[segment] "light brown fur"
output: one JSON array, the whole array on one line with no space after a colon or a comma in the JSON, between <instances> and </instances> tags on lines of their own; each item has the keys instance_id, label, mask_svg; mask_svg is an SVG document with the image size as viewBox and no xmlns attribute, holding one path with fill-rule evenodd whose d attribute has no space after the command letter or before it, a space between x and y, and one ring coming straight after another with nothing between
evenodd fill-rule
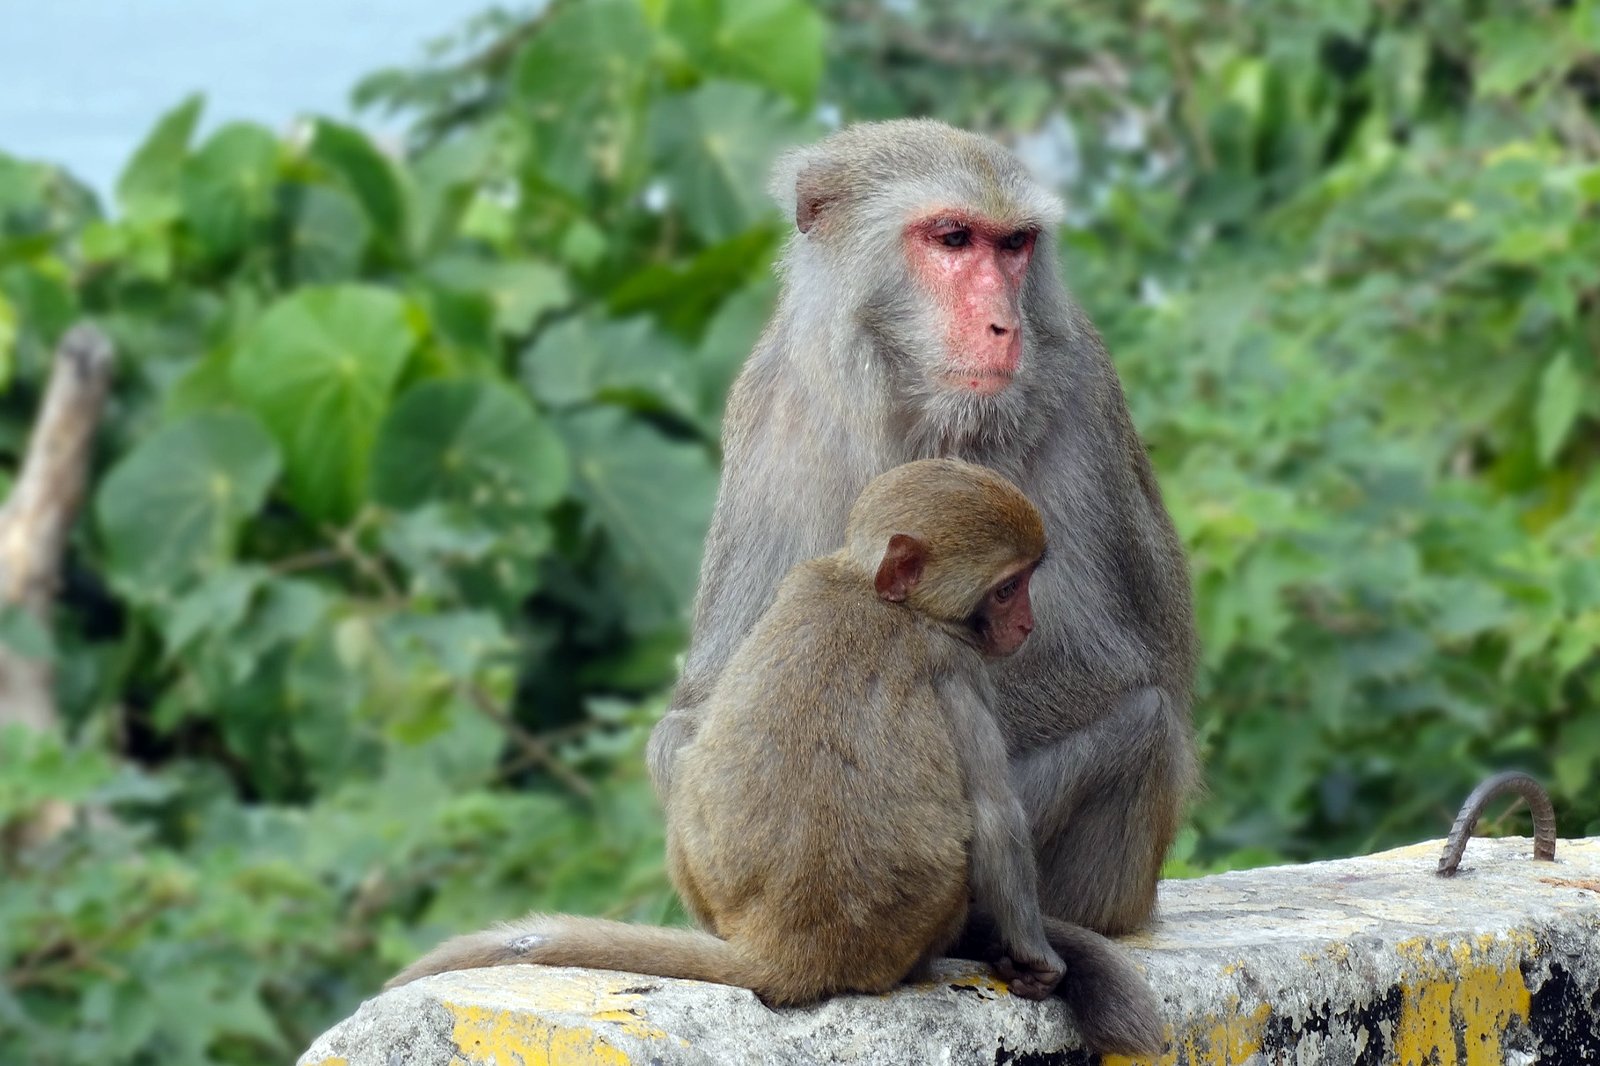
<instances>
[{"instance_id":1,"label":"light brown fur","mask_svg":"<svg viewBox=\"0 0 1600 1066\"><path fill-rule=\"evenodd\" d=\"M1063 967L1045 939L1026 821L1007 780L1004 743L990 710L982 617L993 588L1034 565L1045 548L1041 518L1017 489L992 471L949 459L900 466L869 485L854 508L844 550L796 565L717 680L695 741L681 752L674 798L667 812L668 869L686 905L706 931L662 929L565 916L537 916L448 942L395 978L391 986L444 970L517 963L594 966L745 986L771 1005L803 1004L840 992L883 992L920 970L959 935L973 894L998 926L999 947L1031 996L1049 993ZM883 591L880 561L896 536L914 544L920 566L902 603Z\"/></svg>"}]
</instances>

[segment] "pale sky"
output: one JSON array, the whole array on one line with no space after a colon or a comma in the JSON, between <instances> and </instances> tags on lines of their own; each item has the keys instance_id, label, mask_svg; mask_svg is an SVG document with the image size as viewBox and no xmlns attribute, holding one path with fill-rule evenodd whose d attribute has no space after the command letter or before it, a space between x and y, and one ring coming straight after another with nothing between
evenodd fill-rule
<instances>
[{"instance_id":1,"label":"pale sky","mask_svg":"<svg viewBox=\"0 0 1600 1066\"><path fill-rule=\"evenodd\" d=\"M60 163L104 194L156 118L195 89L208 94L202 130L232 119L254 119L281 131L296 114L315 112L349 118L348 95L358 79L376 69L420 60L425 42L453 30L471 16L492 6L492 0L0 0L0 153Z\"/></svg>"}]
</instances>

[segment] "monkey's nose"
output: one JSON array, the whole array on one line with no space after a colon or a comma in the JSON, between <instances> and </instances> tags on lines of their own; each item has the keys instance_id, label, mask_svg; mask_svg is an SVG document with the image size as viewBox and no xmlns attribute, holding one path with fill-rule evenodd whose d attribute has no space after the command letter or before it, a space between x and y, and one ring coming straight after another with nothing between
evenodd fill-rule
<instances>
[{"instance_id":1,"label":"monkey's nose","mask_svg":"<svg viewBox=\"0 0 1600 1066\"><path fill-rule=\"evenodd\" d=\"M997 324L991 323L989 328L993 335L998 336L1004 336L1012 332L1009 328Z\"/></svg>"}]
</instances>

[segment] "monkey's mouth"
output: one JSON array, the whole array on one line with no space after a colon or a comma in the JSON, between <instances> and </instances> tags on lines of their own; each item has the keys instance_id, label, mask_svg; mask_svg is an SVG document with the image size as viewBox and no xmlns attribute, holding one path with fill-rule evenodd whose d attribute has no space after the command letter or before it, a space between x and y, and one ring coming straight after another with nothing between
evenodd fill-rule
<instances>
[{"instance_id":1,"label":"monkey's mouth","mask_svg":"<svg viewBox=\"0 0 1600 1066\"><path fill-rule=\"evenodd\" d=\"M994 396L1008 388L1014 379L1014 373L1005 371L986 370L961 372L953 371L945 373L944 380L949 386L960 392L982 396Z\"/></svg>"}]
</instances>

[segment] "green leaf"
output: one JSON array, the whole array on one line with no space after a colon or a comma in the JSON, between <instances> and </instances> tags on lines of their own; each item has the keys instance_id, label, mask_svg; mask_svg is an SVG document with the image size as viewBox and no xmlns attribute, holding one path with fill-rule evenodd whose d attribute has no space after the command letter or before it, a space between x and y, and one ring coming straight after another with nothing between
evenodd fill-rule
<instances>
[{"instance_id":1,"label":"green leaf","mask_svg":"<svg viewBox=\"0 0 1600 1066\"><path fill-rule=\"evenodd\" d=\"M486 661L513 649L503 628L494 615L481 611L459 611L432 615L404 614L387 617L381 628L381 637L408 661L421 661L435 664L455 680L469 683L480 674Z\"/></svg>"},{"instance_id":2,"label":"green leaf","mask_svg":"<svg viewBox=\"0 0 1600 1066\"><path fill-rule=\"evenodd\" d=\"M540 562L555 546L555 533L550 517L530 509L492 511L487 507L444 502L431 502L391 517L381 528L381 542L386 553L406 569L410 594L432 603L443 599L497 610L508 619L520 617L526 597L540 584Z\"/></svg>"},{"instance_id":3,"label":"green leaf","mask_svg":"<svg viewBox=\"0 0 1600 1066\"><path fill-rule=\"evenodd\" d=\"M278 447L252 416L241 412L200 413L166 426L147 438L110 470L95 497L99 530L109 550L109 569L119 585L136 598L169 599L187 580L231 559L240 523L259 509L281 468Z\"/></svg>"},{"instance_id":4,"label":"green leaf","mask_svg":"<svg viewBox=\"0 0 1600 1066\"><path fill-rule=\"evenodd\" d=\"M352 516L364 494L373 443L391 392L414 341L404 302L390 291L367 286L349 285L301 290L270 308L246 335L232 362L232 379L238 398L258 414L284 449L290 499L310 517L320 521L340 521Z\"/></svg>"},{"instance_id":5,"label":"green leaf","mask_svg":"<svg viewBox=\"0 0 1600 1066\"><path fill-rule=\"evenodd\" d=\"M1591 51L1600 51L1600 3L1595 0L1579 0L1571 6L1565 33L1573 42Z\"/></svg>"},{"instance_id":6,"label":"green leaf","mask_svg":"<svg viewBox=\"0 0 1600 1066\"><path fill-rule=\"evenodd\" d=\"M766 277L777 235L775 227L761 226L705 249L688 261L651 264L617 284L608 296L608 309L620 316L648 310L676 334L690 339L699 336L713 310L732 293L751 284L756 277Z\"/></svg>"},{"instance_id":7,"label":"green leaf","mask_svg":"<svg viewBox=\"0 0 1600 1066\"><path fill-rule=\"evenodd\" d=\"M451 138L433 144L407 158L414 230L421 248L430 250L445 244L454 235L464 210L479 185L493 173L497 155L497 126L491 125L459 129Z\"/></svg>"},{"instance_id":8,"label":"green leaf","mask_svg":"<svg viewBox=\"0 0 1600 1066\"><path fill-rule=\"evenodd\" d=\"M204 633L224 633L232 630L247 613L251 600L269 576L263 568L255 566L232 566L205 576L177 600L161 620L168 655L176 656L187 650L189 645Z\"/></svg>"},{"instance_id":9,"label":"green leaf","mask_svg":"<svg viewBox=\"0 0 1600 1066\"><path fill-rule=\"evenodd\" d=\"M499 542L495 533L483 524L480 516L468 507L456 506L440 501L432 501L396 515L382 527L381 538L385 550L412 572L424 574L432 583L443 585L444 563L475 563L490 557Z\"/></svg>"},{"instance_id":10,"label":"green leaf","mask_svg":"<svg viewBox=\"0 0 1600 1066\"><path fill-rule=\"evenodd\" d=\"M1508 621L1511 613L1504 594L1497 588L1478 579L1448 578L1437 578L1433 597L1437 602L1436 616L1432 629L1440 640L1463 641L1494 630Z\"/></svg>"},{"instance_id":11,"label":"green leaf","mask_svg":"<svg viewBox=\"0 0 1600 1066\"><path fill-rule=\"evenodd\" d=\"M509 526L525 522L556 503L566 492L569 477L567 452L559 435L545 423L518 392L491 380L428 380L409 390L396 404L383 426L373 458L372 493L374 500L398 510L409 510L437 500L459 503L489 515L502 515Z\"/></svg>"},{"instance_id":12,"label":"green leaf","mask_svg":"<svg viewBox=\"0 0 1600 1066\"><path fill-rule=\"evenodd\" d=\"M1600 761L1600 716L1579 714L1568 716L1561 726L1559 743L1554 746L1555 753L1552 763L1556 785L1561 791L1574 796L1581 795L1593 785L1595 764Z\"/></svg>"},{"instance_id":13,"label":"green leaf","mask_svg":"<svg viewBox=\"0 0 1600 1066\"><path fill-rule=\"evenodd\" d=\"M1600 164L1593 164L1585 166L1571 168L1573 186L1586 203L1600 202ZM1597 16L1597 22L1600 22L1600 16Z\"/></svg>"},{"instance_id":14,"label":"green leaf","mask_svg":"<svg viewBox=\"0 0 1600 1066\"><path fill-rule=\"evenodd\" d=\"M79 235L79 248L85 260L96 265L108 263L125 255L129 244L129 234L124 226L104 221L95 221L85 227Z\"/></svg>"},{"instance_id":15,"label":"green leaf","mask_svg":"<svg viewBox=\"0 0 1600 1066\"><path fill-rule=\"evenodd\" d=\"M103 786L116 772L107 755L91 746L69 747L55 731L42 731L16 723L0 723L0 821L11 822L16 815L26 813L44 799L56 798L76 802ZM12 893L18 902L31 895L53 895L58 906L72 897L75 893L40 893L36 882L31 891ZM4 1040L6 1033L0 1029L0 1040ZM8 888L17 883L8 878Z\"/></svg>"},{"instance_id":16,"label":"green leaf","mask_svg":"<svg viewBox=\"0 0 1600 1066\"><path fill-rule=\"evenodd\" d=\"M127 217L166 220L177 216L179 204L179 181L189 144L203 107L203 96L193 93L180 104L162 116L135 153L118 180L116 191L118 201Z\"/></svg>"},{"instance_id":17,"label":"green leaf","mask_svg":"<svg viewBox=\"0 0 1600 1066\"><path fill-rule=\"evenodd\" d=\"M803 0L667 0L664 27L687 52L689 60L709 75L731 77L766 87L790 97L801 107L811 107L823 71L826 24L821 14Z\"/></svg>"},{"instance_id":18,"label":"green leaf","mask_svg":"<svg viewBox=\"0 0 1600 1066\"><path fill-rule=\"evenodd\" d=\"M1483 49L1484 61L1476 72L1474 84L1478 92L1492 97L1512 94L1539 76L1564 68L1561 34L1539 17L1522 14L1512 18L1491 18L1476 22L1472 31Z\"/></svg>"},{"instance_id":19,"label":"green leaf","mask_svg":"<svg viewBox=\"0 0 1600 1066\"><path fill-rule=\"evenodd\" d=\"M1539 457L1548 466L1560 452L1584 405L1586 382L1576 369L1570 352L1563 351L1549 362L1541 375L1534 414Z\"/></svg>"},{"instance_id":20,"label":"green leaf","mask_svg":"<svg viewBox=\"0 0 1600 1066\"><path fill-rule=\"evenodd\" d=\"M201 675L215 691L231 691L248 682L268 653L306 638L326 615L330 596L311 582L293 578L277 578L262 566L241 565L228 567L207 576L159 616L168 657Z\"/></svg>"},{"instance_id":21,"label":"green leaf","mask_svg":"<svg viewBox=\"0 0 1600 1066\"><path fill-rule=\"evenodd\" d=\"M462 254L442 256L427 266L425 276L444 288L457 293L481 292L489 298L494 307L496 328L503 333L518 335L527 333L542 314L565 305L571 297L564 274L557 267L539 260L491 261Z\"/></svg>"},{"instance_id":22,"label":"green leaf","mask_svg":"<svg viewBox=\"0 0 1600 1066\"><path fill-rule=\"evenodd\" d=\"M361 131L320 117L316 121L309 155L339 176L361 204L373 228L386 243L398 251L405 249L408 243L408 209L407 194L399 172L391 161L378 151Z\"/></svg>"},{"instance_id":23,"label":"green leaf","mask_svg":"<svg viewBox=\"0 0 1600 1066\"><path fill-rule=\"evenodd\" d=\"M222 127L183 165L181 195L185 224L204 252L215 258L228 257L258 239L274 205L279 150L277 140L260 126L238 123Z\"/></svg>"},{"instance_id":24,"label":"green leaf","mask_svg":"<svg viewBox=\"0 0 1600 1066\"><path fill-rule=\"evenodd\" d=\"M219 347L194 361L172 381L163 399L162 411L163 419L169 421L198 411L213 410L236 406L234 402L230 368L230 350Z\"/></svg>"},{"instance_id":25,"label":"green leaf","mask_svg":"<svg viewBox=\"0 0 1600 1066\"><path fill-rule=\"evenodd\" d=\"M347 192L333 187L299 185L287 190L285 196L288 225L285 235L288 272L299 284L329 283L348 280L357 276L372 230L362 209Z\"/></svg>"},{"instance_id":26,"label":"green leaf","mask_svg":"<svg viewBox=\"0 0 1600 1066\"><path fill-rule=\"evenodd\" d=\"M52 228L48 213L51 180L48 168L0 153L0 239L12 237L34 237ZM0 251L7 250L6 242L0 240ZM41 250L48 247L47 241L36 246Z\"/></svg>"},{"instance_id":27,"label":"green leaf","mask_svg":"<svg viewBox=\"0 0 1600 1066\"><path fill-rule=\"evenodd\" d=\"M683 349L657 332L650 319L642 316L623 321L598 321L581 318L566 318L543 332L522 358L522 376L531 392L547 405L562 407L602 400L617 401L642 409L663 408L690 419L699 415L693 370Z\"/></svg>"},{"instance_id":28,"label":"green leaf","mask_svg":"<svg viewBox=\"0 0 1600 1066\"><path fill-rule=\"evenodd\" d=\"M826 25L820 13L802 0L728 0L717 40L725 71L766 85L791 97L800 107L809 107L814 100L823 70Z\"/></svg>"},{"instance_id":29,"label":"green leaf","mask_svg":"<svg viewBox=\"0 0 1600 1066\"><path fill-rule=\"evenodd\" d=\"M773 208L766 194L766 180L772 161L783 149L807 137L812 129L782 102L754 87L723 82L710 82L689 93L667 97L656 104L651 119L654 155L665 169L672 198L692 229L706 241L724 240L747 229L772 214Z\"/></svg>"},{"instance_id":30,"label":"green leaf","mask_svg":"<svg viewBox=\"0 0 1600 1066\"><path fill-rule=\"evenodd\" d=\"M574 458L578 494L588 506L586 518L591 527L603 533L616 562L612 575L617 586L631 591L626 607L631 629L643 633L682 619L694 593L702 546L716 492L717 472L704 447L670 437L619 409L602 407L570 414L559 423Z\"/></svg>"},{"instance_id":31,"label":"green leaf","mask_svg":"<svg viewBox=\"0 0 1600 1066\"><path fill-rule=\"evenodd\" d=\"M653 35L634 0L601 0L559 6L523 49L513 78L518 99L529 119L537 149L535 160L540 173L557 186L579 194L596 180L614 182L622 175L630 156L638 122L638 97L649 72Z\"/></svg>"}]
</instances>

